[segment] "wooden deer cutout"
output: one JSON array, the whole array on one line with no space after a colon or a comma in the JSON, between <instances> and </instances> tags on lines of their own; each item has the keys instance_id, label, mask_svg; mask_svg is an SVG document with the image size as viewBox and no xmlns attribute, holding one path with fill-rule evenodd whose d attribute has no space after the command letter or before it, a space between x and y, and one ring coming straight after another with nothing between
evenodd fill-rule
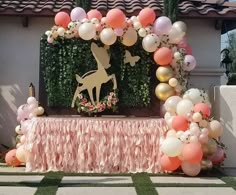
<instances>
[{"instance_id":1,"label":"wooden deer cutout","mask_svg":"<svg viewBox=\"0 0 236 195\"><path fill-rule=\"evenodd\" d=\"M117 83L116 79L115 74L109 75L107 74L106 69L108 69L111 65L109 64L110 60L110 57L107 51L104 47L99 47L93 42L91 45L91 50L93 55L96 60L97 64L97 70L93 70L88 72L81 77L77 74L76 75L76 79L78 83L78 85L76 91L75 91L71 106L73 108L75 104L76 99L81 92L85 90L87 90L92 104L95 105L95 103L93 95L93 89L96 88L96 102L99 102L100 97L100 93L101 87L103 83L107 83L111 79L113 83L113 90L117 89Z\"/></svg>"}]
</instances>

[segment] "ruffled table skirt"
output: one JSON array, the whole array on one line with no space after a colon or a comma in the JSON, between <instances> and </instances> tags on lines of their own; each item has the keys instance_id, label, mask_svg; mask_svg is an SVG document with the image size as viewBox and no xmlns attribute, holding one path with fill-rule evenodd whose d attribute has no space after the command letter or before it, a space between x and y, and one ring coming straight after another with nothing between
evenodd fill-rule
<instances>
[{"instance_id":1,"label":"ruffled table skirt","mask_svg":"<svg viewBox=\"0 0 236 195\"><path fill-rule=\"evenodd\" d=\"M160 173L160 139L168 128L164 119L146 118L73 118L75 117L61 118L56 117L54 118L46 117L32 119L29 123L29 129L25 134L26 140L24 146L28 153L26 165L26 172L33 172L60 171L68 172L89 173L133 173L137 172Z\"/></svg>"}]
</instances>

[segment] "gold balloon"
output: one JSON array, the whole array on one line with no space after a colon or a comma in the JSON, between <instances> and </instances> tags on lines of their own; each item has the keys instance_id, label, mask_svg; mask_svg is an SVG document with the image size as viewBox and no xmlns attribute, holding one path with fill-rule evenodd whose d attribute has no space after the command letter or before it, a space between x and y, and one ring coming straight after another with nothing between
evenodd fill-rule
<instances>
[{"instance_id":1,"label":"gold balloon","mask_svg":"<svg viewBox=\"0 0 236 195\"><path fill-rule=\"evenodd\" d=\"M174 76L174 72L172 68L169 66L160 66L156 71L156 75L157 79L161 82L168 82L170 78L172 78Z\"/></svg>"},{"instance_id":2,"label":"gold balloon","mask_svg":"<svg viewBox=\"0 0 236 195\"><path fill-rule=\"evenodd\" d=\"M164 101L170 97L171 96L175 95L175 91L174 88L173 88L169 85L166 83L161 83L157 85L155 91L156 96L161 100Z\"/></svg>"}]
</instances>

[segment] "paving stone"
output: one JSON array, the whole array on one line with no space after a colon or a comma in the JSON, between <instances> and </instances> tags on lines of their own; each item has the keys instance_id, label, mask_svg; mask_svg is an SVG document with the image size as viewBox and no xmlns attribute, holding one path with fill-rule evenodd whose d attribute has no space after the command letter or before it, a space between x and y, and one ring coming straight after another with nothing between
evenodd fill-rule
<instances>
[{"instance_id":1,"label":"paving stone","mask_svg":"<svg viewBox=\"0 0 236 195\"><path fill-rule=\"evenodd\" d=\"M73 183L71 184L80 183L88 183L105 184L120 184L133 183L131 177L126 177L118 176L110 177L106 177L90 176L92 177L84 176L64 176L61 182L63 184L68 184Z\"/></svg>"},{"instance_id":2,"label":"paving stone","mask_svg":"<svg viewBox=\"0 0 236 195\"><path fill-rule=\"evenodd\" d=\"M177 183L194 184L226 184L223 181L215 177L172 177L166 176L168 177L163 176L161 177L151 177L151 181L154 183Z\"/></svg>"},{"instance_id":3,"label":"paving stone","mask_svg":"<svg viewBox=\"0 0 236 195\"><path fill-rule=\"evenodd\" d=\"M60 187L57 192L56 195L64 195L73 194L90 195L136 195L136 192L134 187Z\"/></svg>"},{"instance_id":4,"label":"paving stone","mask_svg":"<svg viewBox=\"0 0 236 195\"><path fill-rule=\"evenodd\" d=\"M24 173L25 171L25 167L6 167L2 166L4 167L0 167L0 172L9 172L20 173Z\"/></svg>"},{"instance_id":5,"label":"paving stone","mask_svg":"<svg viewBox=\"0 0 236 195\"><path fill-rule=\"evenodd\" d=\"M190 195L188 194L195 195L223 195L221 194L230 195L236 195L236 191L232 188L228 187L158 187L156 189L159 195Z\"/></svg>"},{"instance_id":6,"label":"paving stone","mask_svg":"<svg viewBox=\"0 0 236 195\"><path fill-rule=\"evenodd\" d=\"M33 183L40 183L44 176L40 176L26 175L16 175L18 176L12 175L0 175L0 182L16 182L20 183L18 182Z\"/></svg>"},{"instance_id":7,"label":"paving stone","mask_svg":"<svg viewBox=\"0 0 236 195\"><path fill-rule=\"evenodd\" d=\"M37 189L37 187L25 187L21 186L23 187L16 186L12 187L14 186L8 187L10 186L0 186L0 195L34 195Z\"/></svg>"}]
</instances>

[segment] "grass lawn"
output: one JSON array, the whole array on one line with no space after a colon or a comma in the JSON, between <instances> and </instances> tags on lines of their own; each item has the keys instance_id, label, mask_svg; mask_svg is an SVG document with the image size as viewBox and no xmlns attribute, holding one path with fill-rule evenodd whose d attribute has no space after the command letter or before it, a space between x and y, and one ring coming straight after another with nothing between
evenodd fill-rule
<instances>
[{"instance_id":1,"label":"grass lawn","mask_svg":"<svg viewBox=\"0 0 236 195\"><path fill-rule=\"evenodd\" d=\"M226 183L224 184L186 184L160 183L156 184L152 183L150 177L157 176L161 176L165 177L172 176L177 176L182 177L182 174L171 175L165 174L149 174L145 173L131 174L83 174L71 173L55 172L43 173L45 174L39 173L14 173L4 172L0 173L0 175L43 175L44 177L40 183L28 183L20 182L16 183L8 182L0 182L0 186L28 186L37 187L37 191L36 191L35 195L55 195L57 191L58 187L67 187L71 186L88 187L134 187L138 195L159 195L155 188L162 187L231 187L236 191L236 177L230 177L223 174L218 171L213 171L211 172L206 172L199 175L202 177L216 177L220 179ZM108 184L98 183L73 183L61 184L61 179L62 181L63 176L101 176L106 177L119 176L131 176L133 183Z\"/></svg>"}]
</instances>

